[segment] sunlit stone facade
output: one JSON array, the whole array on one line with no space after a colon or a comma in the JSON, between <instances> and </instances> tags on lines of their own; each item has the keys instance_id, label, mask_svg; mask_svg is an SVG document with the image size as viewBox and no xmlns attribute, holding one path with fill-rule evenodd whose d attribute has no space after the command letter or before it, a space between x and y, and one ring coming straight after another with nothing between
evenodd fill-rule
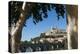
<instances>
[{"instance_id":1,"label":"sunlit stone facade","mask_svg":"<svg viewBox=\"0 0 80 54\"><path fill-rule=\"evenodd\" d=\"M33 38L30 40L31 44L27 44L25 48L25 50L26 52L31 51L29 52L33 51L31 52L38 51L43 51L54 50L58 50L67 49L67 34L65 30L56 28L51 28L51 29L47 31L40 34L40 36L38 36L34 38ZM27 50L28 49L30 50Z\"/></svg>"},{"instance_id":2,"label":"sunlit stone facade","mask_svg":"<svg viewBox=\"0 0 80 54\"><path fill-rule=\"evenodd\" d=\"M44 43L46 42L51 43L55 43L53 42L58 41L63 42L66 38L67 40L67 34L65 30L56 28L50 28L52 29L46 32L42 33L41 34L41 35L32 39L31 40L33 44Z\"/></svg>"}]
</instances>

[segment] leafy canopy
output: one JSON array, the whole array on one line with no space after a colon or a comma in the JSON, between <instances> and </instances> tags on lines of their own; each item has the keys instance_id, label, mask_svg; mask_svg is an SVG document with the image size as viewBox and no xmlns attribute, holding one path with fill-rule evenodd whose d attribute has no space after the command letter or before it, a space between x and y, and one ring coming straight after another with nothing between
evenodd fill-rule
<instances>
[{"instance_id":1,"label":"leafy canopy","mask_svg":"<svg viewBox=\"0 0 80 54\"><path fill-rule=\"evenodd\" d=\"M65 5L57 4L43 3L38 3L26 2L26 7L28 5L33 8L31 8L29 14L30 15L26 16L26 20L30 18L32 15L33 21L34 25L35 24L43 20L43 19L48 17L48 12L54 10L55 10L58 18L58 21L60 17L58 16L62 16L64 18L65 9L64 6ZM15 23L16 25L16 23L19 19L19 17L22 11L23 11L22 8L23 2L19 1L10 1L9 4L9 26L11 26L11 24ZM34 6L33 7L33 5L34 5ZM26 9L25 8L25 10L26 10Z\"/></svg>"}]
</instances>

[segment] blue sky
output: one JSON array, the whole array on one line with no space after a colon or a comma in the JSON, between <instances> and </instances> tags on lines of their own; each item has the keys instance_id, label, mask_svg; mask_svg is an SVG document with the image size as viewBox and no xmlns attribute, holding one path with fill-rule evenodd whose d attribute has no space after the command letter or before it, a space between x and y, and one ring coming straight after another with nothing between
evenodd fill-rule
<instances>
[{"instance_id":1,"label":"blue sky","mask_svg":"<svg viewBox=\"0 0 80 54\"><path fill-rule=\"evenodd\" d=\"M40 35L40 33L47 31L51 29L51 27L56 27L62 29L66 29L66 17L65 15L63 19L62 16L58 21L57 19L57 15L55 11L55 10L48 12L48 18L43 20L43 21L40 22L35 25L32 20L32 18L30 18L27 22L26 20L27 27L24 27L22 33L22 40L21 38L22 41L27 40L29 41L30 39L36 37Z\"/></svg>"}]
</instances>

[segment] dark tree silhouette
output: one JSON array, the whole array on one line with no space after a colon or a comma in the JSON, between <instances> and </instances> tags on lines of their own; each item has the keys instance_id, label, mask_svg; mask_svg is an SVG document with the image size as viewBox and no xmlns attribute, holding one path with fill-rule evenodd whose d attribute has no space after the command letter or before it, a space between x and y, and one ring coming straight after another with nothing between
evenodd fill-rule
<instances>
[{"instance_id":1,"label":"dark tree silhouette","mask_svg":"<svg viewBox=\"0 0 80 54\"><path fill-rule=\"evenodd\" d=\"M35 24L38 23L38 22L43 20L43 18L47 18L48 16L48 11L52 11L54 9L56 11L58 19L61 18L58 16L62 16L64 19L64 15L65 11L64 8L65 10L64 5L59 4L55 4L43 3L33 3L29 2L25 5L27 6L28 5L33 8L30 8L30 12L28 14L30 15L26 16L26 17L28 20L30 16L33 16L33 21ZM10 2L9 3L9 25L10 27L12 23L16 23L19 19L19 17L23 10L22 9L23 2L12 1ZM25 10L26 10L26 9L25 8Z\"/></svg>"},{"instance_id":2,"label":"dark tree silhouette","mask_svg":"<svg viewBox=\"0 0 80 54\"><path fill-rule=\"evenodd\" d=\"M23 8L22 10L23 4L23 2L21 1L10 1L9 4L9 33L11 37L10 39L9 37L10 45L12 48L12 50L11 48L12 52L18 52L18 49L21 38L22 28L25 26L26 22L25 24L26 20L28 20L32 15L33 23L35 24L42 21L43 19L48 17L48 12L51 11L55 10L58 18L58 21L60 17L58 16L62 16L64 19L64 15L65 11L64 8L65 10L64 5L59 4L55 4L43 3L38 3L26 2L26 4L23 11ZM12 42L13 40L14 38L14 43ZM14 33L13 31L14 29ZM12 46L11 45L12 43Z\"/></svg>"}]
</instances>

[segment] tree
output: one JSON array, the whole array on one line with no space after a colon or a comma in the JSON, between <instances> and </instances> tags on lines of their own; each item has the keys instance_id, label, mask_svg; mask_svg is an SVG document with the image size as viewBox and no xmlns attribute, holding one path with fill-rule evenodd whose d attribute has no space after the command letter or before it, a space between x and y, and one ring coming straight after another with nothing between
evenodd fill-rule
<instances>
[{"instance_id":1,"label":"tree","mask_svg":"<svg viewBox=\"0 0 80 54\"><path fill-rule=\"evenodd\" d=\"M78 47L78 6L76 5L72 6L74 5L68 5L66 6L67 16L67 32L68 36L67 34L68 38L68 49L77 49Z\"/></svg>"},{"instance_id":2,"label":"tree","mask_svg":"<svg viewBox=\"0 0 80 54\"><path fill-rule=\"evenodd\" d=\"M65 6L61 5L56 4L58 5L49 4L45 3L47 4L41 3L26 3L20 2L12 1L10 2L9 3L9 33L11 37L10 40L12 41L10 43L12 52L18 52L19 44L20 42L22 29L25 24L25 21L29 19L30 16L33 16L33 23L35 23L35 24L43 20L43 18L47 18L48 17L47 12L52 10L55 9L57 14L58 14L58 20L60 15L61 16L64 17L64 11L65 13L64 8L64 7Z\"/></svg>"},{"instance_id":3,"label":"tree","mask_svg":"<svg viewBox=\"0 0 80 54\"><path fill-rule=\"evenodd\" d=\"M50 11L55 10L57 14L58 20L60 17L58 16L62 16L64 19L64 15L65 11L64 8L65 10L64 5L57 4L53 4L41 3L35 3L27 2L29 3L25 2L24 3L20 1L19 2L17 1L10 1L9 4L9 34L11 38L9 38L11 48L11 52L18 52L19 44L20 43L22 30L25 25L25 21L27 21L30 17L30 16L34 17L31 19L33 19L33 23L36 24L39 22L41 22L43 19L48 17L48 13L47 15L48 11Z\"/></svg>"}]
</instances>

